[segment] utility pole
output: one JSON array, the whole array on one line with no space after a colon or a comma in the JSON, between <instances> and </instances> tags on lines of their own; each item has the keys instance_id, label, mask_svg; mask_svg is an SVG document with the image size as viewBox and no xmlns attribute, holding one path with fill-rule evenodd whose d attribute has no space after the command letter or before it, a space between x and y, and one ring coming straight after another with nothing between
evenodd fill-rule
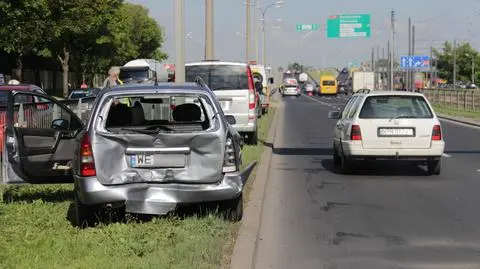
<instances>
[{"instance_id":1,"label":"utility pole","mask_svg":"<svg viewBox=\"0 0 480 269\"><path fill-rule=\"evenodd\" d=\"M213 60L214 58L214 40L213 35L214 31L213 14L213 0L205 0L205 60Z\"/></svg>"},{"instance_id":2,"label":"utility pole","mask_svg":"<svg viewBox=\"0 0 480 269\"><path fill-rule=\"evenodd\" d=\"M456 40L454 40L453 43L453 87L455 91L456 89L456 72L457 74L456 67Z\"/></svg>"},{"instance_id":3,"label":"utility pole","mask_svg":"<svg viewBox=\"0 0 480 269\"><path fill-rule=\"evenodd\" d=\"M261 0L253 0L254 2L254 25L253 23L254 31L254 35L255 53L255 60L258 61L259 61L259 29L258 25L259 15L258 17L259 1Z\"/></svg>"},{"instance_id":4,"label":"utility pole","mask_svg":"<svg viewBox=\"0 0 480 269\"><path fill-rule=\"evenodd\" d=\"M250 49L251 38L251 33L250 35L251 26L250 28L251 22L251 0L246 0L246 33L245 31L246 37L246 63L247 61L247 64L250 59L250 54L251 48Z\"/></svg>"},{"instance_id":5,"label":"utility pole","mask_svg":"<svg viewBox=\"0 0 480 269\"><path fill-rule=\"evenodd\" d=\"M380 88L379 85L379 76L380 78L379 71L379 51L380 49L378 44L376 50L376 54L375 71L375 85L376 85L375 89L378 90Z\"/></svg>"},{"instance_id":6,"label":"utility pole","mask_svg":"<svg viewBox=\"0 0 480 269\"><path fill-rule=\"evenodd\" d=\"M412 46L411 36L412 38L411 31L412 28L411 23L411 19L409 16L408 23L408 56L411 57L412 55L411 44ZM411 82L411 72L410 68L407 68L406 73L406 88L409 89L410 89L411 85L410 80Z\"/></svg>"},{"instance_id":7,"label":"utility pole","mask_svg":"<svg viewBox=\"0 0 480 269\"><path fill-rule=\"evenodd\" d=\"M176 0L175 3L175 44L176 48L175 67L175 83L181 83L185 82L185 39L184 16L184 0Z\"/></svg>"},{"instance_id":8,"label":"utility pole","mask_svg":"<svg viewBox=\"0 0 480 269\"><path fill-rule=\"evenodd\" d=\"M429 71L430 75L430 81L429 79L430 83L429 88L432 89L433 87L433 46L431 46L430 49L430 67L429 65L430 73Z\"/></svg>"},{"instance_id":9,"label":"utility pole","mask_svg":"<svg viewBox=\"0 0 480 269\"><path fill-rule=\"evenodd\" d=\"M412 56L415 56L415 25L412 25ZM410 83L412 84L411 89L413 90L415 87L415 69L416 68L412 69L412 74L410 78Z\"/></svg>"},{"instance_id":10,"label":"utility pole","mask_svg":"<svg viewBox=\"0 0 480 269\"><path fill-rule=\"evenodd\" d=\"M395 48L395 12L393 9L391 12L391 37L392 43L391 41L390 58L390 75L389 79L390 83L390 89L388 90L393 90L394 86L394 70L395 52L394 54Z\"/></svg>"},{"instance_id":11,"label":"utility pole","mask_svg":"<svg viewBox=\"0 0 480 269\"><path fill-rule=\"evenodd\" d=\"M388 65L387 72L387 79L388 77L387 84L387 89L385 90L391 90L392 85L391 84L392 80L391 77L392 73L392 69L391 50L391 43L389 39L387 42L387 54L388 62L387 60Z\"/></svg>"}]
</instances>

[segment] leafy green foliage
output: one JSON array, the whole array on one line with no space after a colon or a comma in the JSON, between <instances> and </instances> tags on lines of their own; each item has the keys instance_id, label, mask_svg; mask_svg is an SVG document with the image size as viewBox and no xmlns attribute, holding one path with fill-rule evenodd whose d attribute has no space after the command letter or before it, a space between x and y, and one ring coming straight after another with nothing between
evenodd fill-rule
<instances>
[{"instance_id":1,"label":"leafy green foliage","mask_svg":"<svg viewBox=\"0 0 480 269\"><path fill-rule=\"evenodd\" d=\"M479 54L477 50L472 47L469 43L461 43L456 46L455 53L456 55L457 81L471 81L472 67L472 59L475 66L475 70L479 70L480 66ZM453 57L454 51L452 42L445 42L443 48L440 50L435 49L434 52L436 66L439 71L439 76L442 78L447 80L451 83L453 83ZM479 77L479 73L475 71L475 81L478 81Z\"/></svg>"}]
</instances>

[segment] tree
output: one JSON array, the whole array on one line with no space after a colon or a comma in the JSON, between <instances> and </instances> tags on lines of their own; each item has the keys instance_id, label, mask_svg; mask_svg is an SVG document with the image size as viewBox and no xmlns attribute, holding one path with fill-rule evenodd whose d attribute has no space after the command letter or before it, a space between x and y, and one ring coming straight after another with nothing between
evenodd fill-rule
<instances>
[{"instance_id":1,"label":"tree","mask_svg":"<svg viewBox=\"0 0 480 269\"><path fill-rule=\"evenodd\" d=\"M110 34L111 52L112 65L121 65L129 60L137 58L151 58L159 60L167 59L167 55L163 53L160 49L164 39L162 30L154 19L150 17L148 9L140 5L135 4L125 3L116 12L113 20L109 23L108 28Z\"/></svg>"},{"instance_id":2,"label":"tree","mask_svg":"<svg viewBox=\"0 0 480 269\"><path fill-rule=\"evenodd\" d=\"M64 95L68 95L68 83L71 55L79 57L81 53L92 48L92 44L101 43L101 38L103 34L108 34L107 29L108 24L115 14L115 12L123 2L122 0L45 0L48 1L50 13L50 32L49 49L53 57L57 58L61 64L63 72L63 91Z\"/></svg>"},{"instance_id":3,"label":"tree","mask_svg":"<svg viewBox=\"0 0 480 269\"><path fill-rule=\"evenodd\" d=\"M44 42L45 31L48 27L46 21L50 14L48 8L46 0L21 0L17 1L0 1L0 18L2 18L2 25L0 28L0 49L8 53L14 54L16 58L16 78L22 81L23 56L30 54L34 54L39 51L38 46Z\"/></svg>"},{"instance_id":4,"label":"tree","mask_svg":"<svg viewBox=\"0 0 480 269\"><path fill-rule=\"evenodd\" d=\"M479 66L479 54L470 44L465 42L458 45L455 50L456 60L457 78L456 76L457 81L471 81L472 69L472 59L475 66L475 70L478 70ZM434 49L435 62L439 73L439 77L447 80L451 83L453 83L453 55L454 53L453 44L449 42L445 42L443 48L440 50ZM478 81L478 74L476 71L475 76L475 80Z\"/></svg>"}]
</instances>

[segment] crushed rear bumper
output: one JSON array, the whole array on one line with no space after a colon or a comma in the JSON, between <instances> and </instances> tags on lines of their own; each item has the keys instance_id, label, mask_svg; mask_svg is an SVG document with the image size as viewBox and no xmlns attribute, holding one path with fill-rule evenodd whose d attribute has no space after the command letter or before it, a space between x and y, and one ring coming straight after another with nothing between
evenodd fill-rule
<instances>
[{"instance_id":1,"label":"crushed rear bumper","mask_svg":"<svg viewBox=\"0 0 480 269\"><path fill-rule=\"evenodd\" d=\"M120 185L103 185L98 181L96 177L87 177L87 178L75 176L75 191L81 203L89 205L115 203L125 203L127 212L134 213L158 215L163 215L175 210L179 206L183 204L192 204L206 202L223 201L237 198L241 194L246 183L251 173L256 165L256 162L252 162L244 171L235 173L226 174L220 182L215 184L189 184L167 183L163 184L143 183L139 183Z\"/></svg>"}]
</instances>

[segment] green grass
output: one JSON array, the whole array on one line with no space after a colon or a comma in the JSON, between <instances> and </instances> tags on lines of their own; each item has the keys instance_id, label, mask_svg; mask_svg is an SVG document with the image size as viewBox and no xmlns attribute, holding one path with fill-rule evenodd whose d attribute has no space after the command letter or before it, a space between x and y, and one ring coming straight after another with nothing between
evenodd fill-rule
<instances>
[{"instance_id":1,"label":"green grass","mask_svg":"<svg viewBox=\"0 0 480 269\"><path fill-rule=\"evenodd\" d=\"M441 105L433 105L436 113L442 115L458 117L480 120L480 111L471 111L462 109L458 109L458 108Z\"/></svg>"},{"instance_id":2,"label":"green grass","mask_svg":"<svg viewBox=\"0 0 480 269\"><path fill-rule=\"evenodd\" d=\"M240 224L227 222L213 214L199 217L165 217L143 222L135 221L106 225L85 229L76 229L70 222L68 216L72 214L73 185L44 185L42 186L30 186L10 187L0 190L8 194L10 203L0 202L0 268L187 268L217 268L222 264L228 263L234 240ZM261 157L263 146L261 142L256 146L245 146L243 152L244 166ZM264 142L276 108L271 108L268 114L261 118L259 128L259 139ZM255 175L253 173L246 189L247 195Z\"/></svg>"}]
</instances>

